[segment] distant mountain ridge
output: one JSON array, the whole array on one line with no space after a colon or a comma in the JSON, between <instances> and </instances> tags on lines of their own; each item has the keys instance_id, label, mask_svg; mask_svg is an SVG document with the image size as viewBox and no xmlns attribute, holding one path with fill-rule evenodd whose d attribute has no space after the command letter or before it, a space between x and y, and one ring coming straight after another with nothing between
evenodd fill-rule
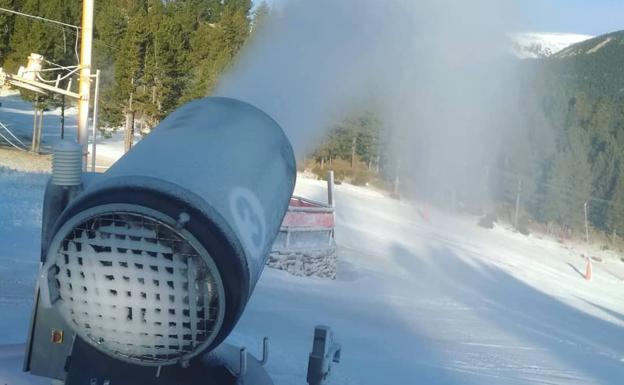
<instances>
[{"instance_id":1,"label":"distant mountain ridge","mask_svg":"<svg viewBox=\"0 0 624 385\"><path fill-rule=\"evenodd\" d=\"M511 42L511 52L517 57L523 59L534 59L550 57L571 46L576 44L593 38L593 36L580 34L560 33L546 33L529 32L525 33L511 33L507 35Z\"/></svg>"},{"instance_id":2,"label":"distant mountain ridge","mask_svg":"<svg viewBox=\"0 0 624 385\"><path fill-rule=\"evenodd\" d=\"M614 98L620 100L624 99L624 30L599 36L573 45L543 60L545 69L550 72L550 76L561 79L567 84L593 98Z\"/></svg>"},{"instance_id":3,"label":"distant mountain ridge","mask_svg":"<svg viewBox=\"0 0 624 385\"><path fill-rule=\"evenodd\" d=\"M562 50L553 56L561 58L585 54L588 55L597 53L600 51L624 50L624 31L618 31L592 38L585 41L574 44Z\"/></svg>"}]
</instances>

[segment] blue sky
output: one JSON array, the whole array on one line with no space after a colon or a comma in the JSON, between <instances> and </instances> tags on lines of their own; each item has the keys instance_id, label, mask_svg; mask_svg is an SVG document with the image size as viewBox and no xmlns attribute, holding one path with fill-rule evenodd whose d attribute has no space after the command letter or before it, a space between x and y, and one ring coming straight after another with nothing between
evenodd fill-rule
<instances>
[{"instance_id":1,"label":"blue sky","mask_svg":"<svg viewBox=\"0 0 624 385\"><path fill-rule=\"evenodd\" d=\"M527 5L526 26L525 30L529 31L550 32L570 32L597 35L618 30L624 30L624 0L516 0L521 1Z\"/></svg>"},{"instance_id":2,"label":"blue sky","mask_svg":"<svg viewBox=\"0 0 624 385\"><path fill-rule=\"evenodd\" d=\"M624 0L515 0L526 12L524 19L514 30L520 31L549 32L565 32L598 35L619 30L624 30ZM265 0L270 4L277 0ZM263 0L252 0L257 4ZM382 1L393 1L391 0L378 0Z\"/></svg>"}]
</instances>

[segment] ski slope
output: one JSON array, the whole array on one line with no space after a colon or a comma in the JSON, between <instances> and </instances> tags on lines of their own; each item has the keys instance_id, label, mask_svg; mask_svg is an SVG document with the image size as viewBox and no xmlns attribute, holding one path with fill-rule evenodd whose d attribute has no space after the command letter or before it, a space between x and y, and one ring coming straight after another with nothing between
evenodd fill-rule
<instances>
[{"instance_id":1,"label":"ski slope","mask_svg":"<svg viewBox=\"0 0 624 385\"><path fill-rule=\"evenodd\" d=\"M337 281L295 277L281 271L266 269L244 315L229 340L234 344L245 345L259 356L263 335L272 338L268 369L278 385L304 384L314 325L331 325L343 347L342 362L334 367L332 384L619 384L624 376L624 265L616 254L533 236L525 237L500 226L491 231L478 228L476 219L432 210L429 221L424 220L418 203L397 201L372 190L344 184L336 187L336 238L339 249L339 268ZM20 373L21 347L26 338L39 255L41 207L48 167L23 156L3 150L0 165L0 385L36 384L46 382ZM32 106L12 94L1 96L0 120L26 139L32 128ZM106 165L123 154L123 138L118 134L98 145L98 157ZM326 197L324 182L299 177L296 194L321 201ZM59 138L59 110L53 110L44 115L44 148ZM580 276L585 266L581 254L602 256L604 263L594 265L594 280L588 283ZM67 136L75 135L75 111L67 113Z\"/></svg>"},{"instance_id":2,"label":"ski slope","mask_svg":"<svg viewBox=\"0 0 624 385\"><path fill-rule=\"evenodd\" d=\"M338 280L293 277L284 272L266 269L244 315L228 341L246 346L259 356L262 336L271 337L271 351L268 369L277 385L304 384L313 327L319 323L331 326L343 347L342 362L334 367L332 384L618 384L624 376L624 288L622 263L612 258L594 266L594 280L588 283L577 273L585 268L580 249L549 240L517 235L500 226L492 232L477 227L475 218L462 217L433 210L427 223L421 216L418 205L394 200L374 191L344 184L336 187L337 217L336 234L340 255ZM25 341L38 255L41 200L46 174L0 170L0 243L0 345L9 345L0 350L0 384L37 383L35 378L22 382L6 377L20 359L17 344ZM322 200L325 196L324 182L299 178L296 194Z\"/></svg>"},{"instance_id":3,"label":"ski slope","mask_svg":"<svg viewBox=\"0 0 624 385\"><path fill-rule=\"evenodd\" d=\"M612 261L594 268L595 281L585 282L577 271L585 268L577 251L569 250L555 242L517 235L502 228L490 232L477 227L475 218L460 218L433 211L430 222L425 222L416 207L347 185L337 187L337 239L340 249L339 279L335 282L293 278L281 272L266 270L248 309L231 339L252 347L262 335L271 335L274 354L269 367L278 384L303 383L311 328L318 323L331 324L343 345L343 362L336 368L333 384L618 384L624 373L624 309L620 262ZM323 193L323 183L299 179L297 194L320 199Z\"/></svg>"}]
</instances>

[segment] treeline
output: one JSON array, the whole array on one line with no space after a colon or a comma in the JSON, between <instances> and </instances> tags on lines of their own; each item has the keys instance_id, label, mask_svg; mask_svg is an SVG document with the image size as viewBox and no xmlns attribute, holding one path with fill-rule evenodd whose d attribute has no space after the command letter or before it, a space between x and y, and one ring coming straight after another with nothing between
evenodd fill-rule
<instances>
[{"instance_id":1,"label":"treeline","mask_svg":"<svg viewBox=\"0 0 624 385\"><path fill-rule=\"evenodd\" d=\"M612 34L615 43L605 47L604 51L592 53L581 52L574 57L545 59L534 63L531 68L536 94L536 107L544 118L537 127L529 127L522 131L524 135L508 143L508 156L502 163L501 178L505 200L515 199L519 182L525 209L532 217L543 223L554 223L572 229L583 229L586 205L588 222L592 227L610 233L624 235L624 87L624 69L620 64L624 54L624 33ZM592 47L599 43L595 41L583 44Z\"/></svg>"},{"instance_id":2,"label":"treeline","mask_svg":"<svg viewBox=\"0 0 624 385\"><path fill-rule=\"evenodd\" d=\"M109 0L96 1L93 68L102 70L101 118L105 124L115 127L121 125L128 113L150 128L178 106L186 101L206 95L214 88L219 76L231 62L248 37L252 27L251 0ZM14 73L20 65L25 65L30 52L40 53L50 62L60 66L77 65L77 30L6 13L0 13L0 57L3 67ZM80 25L81 0L0 0L0 7L40 16L74 25Z\"/></svg>"},{"instance_id":3,"label":"treeline","mask_svg":"<svg viewBox=\"0 0 624 385\"><path fill-rule=\"evenodd\" d=\"M401 191L444 204L462 207L473 212L504 208L512 220L518 198L521 218L538 222L561 234L584 233L585 209L589 226L606 233L624 236L624 65L624 32L610 34L611 42L598 52L582 52L570 57L524 61L521 65L525 92L515 100L502 142L491 149L491 156L483 158L483 163L468 165L461 180L447 182L444 188L436 190L430 179L437 176L431 172L413 173L414 160L404 160L403 167L390 146L392 128L387 128L380 115L369 109L354 112L346 121L335 124L325 142L313 155L320 176L323 168L352 169L351 175L358 176L358 170L368 170L368 180L379 178L391 189L397 175L402 178ZM582 44L588 51L606 38ZM327 164L338 159L338 168ZM417 161L428 162L425 154Z\"/></svg>"},{"instance_id":4,"label":"treeline","mask_svg":"<svg viewBox=\"0 0 624 385\"><path fill-rule=\"evenodd\" d=\"M392 127L388 127L372 105L350 113L345 120L335 123L326 139L310 157L320 175L329 167L336 169L339 178L362 184L377 180L391 188L401 186L429 199L443 195L452 196L452 201L484 205L485 198L497 205L513 207L519 196L523 212L534 220L570 229L582 228L587 207L589 224L598 229L624 235L624 65L624 33L615 33L608 36L610 42L597 51L591 51L600 41L581 43L573 56L524 62L530 92L515 108L521 117L502 143L484 163L470 165L462 175L463 181L453 181L446 190L433 186L431 166L421 167L422 173L409 182L409 169L414 167L414 158L401 160L392 147ZM101 119L107 126L120 127L128 117L150 128L183 102L210 94L221 75L268 12L267 5L259 6L254 17L251 13L252 0L96 0L94 48L94 68L102 71ZM32 52L44 55L50 67L69 67L77 64L79 30L0 12L0 62L7 71L16 72ZM11 9L75 25L80 25L81 0L0 0L0 7ZM427 157L422 142L413 152ZM59 102L49 98L46 103Z\"/></svg>"}]
</instances>

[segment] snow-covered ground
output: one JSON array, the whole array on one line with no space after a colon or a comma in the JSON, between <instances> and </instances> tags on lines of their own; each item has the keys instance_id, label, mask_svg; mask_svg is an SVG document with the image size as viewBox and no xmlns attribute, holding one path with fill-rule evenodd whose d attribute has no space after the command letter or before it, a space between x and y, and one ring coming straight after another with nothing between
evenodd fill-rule
<instances>
[{"instance_id":1,"label":"snow-covered ground","mask_svg":"<svg viewBox=\"0 0 624 385\"><path fill-rule=\"evenodd\" d=\"M266 269L242 318L229 340L259 354L262 336L271 337L271 351L268 369L277 385L304 384L313 327L319 323L331 326L343 348L342 362L334 367L332 384L619 384L624 375L624 264L614 255L601 254L605 262L594 264L594 280L588 283L581 276L586 264L579 255L598 252L534 236L525 237L500 226L490 231L476 226L477 219L433 210L425 222L418 204L395 200L375 191L345 184L336 187L336 239L340 253L337 280L295 277L281 271ZM0 167L0 384L16 385L20 382L6 376L7 368L18 369L20 347L14 346L25 341L39 256L42 194L48 174L11 163L18 171ZM325 183L299 177L296 194L318 200L325 199ZM0 113L0 120L4 119L5 97Z\"/></svg>"},{"instance_id":2,"label":"snow-covered ground","mask_svg":"<svg viewBox=\"0 0 624 385\"><path fill-rule=\"evenodd\" d=\"M253 347L264 334L272 338L273 355L269 368L279 384L303 383L311 329L317 323L330 324L343 344L343 362L336 367L333 384L527 384L618 384L624 373L624 305L621 261L611 260L594 268L594 280L586 283L578 272L585 269L579 251L569 250L557 242L519 235L500 227L493 232L476 227L476 218L462 218L434 211L426 223L415 206L390 199L357 187L343 185L337 187L337 239L340 255L338 279L334 281L294 278L282 272L267 269L246 312L232 337L233 341ZM323 183L300 179L296 193L318 199L323 195Z\"/></svg>"},{"instance_id":3,"label":"snow-covered ground","mask_svg":"<svg viewBox=\"0 0 624 385\"><path fill-rule=\"evenodd\" d=\"M7 128L25 144L29 147L32 138L34 110L31 103L21 99L17 91L0 90L0 123L4 124ZM110 132L110 137L103 137L98 133L96 141L96 167L102 171L124 154L124 137L122 129L115 132ZM50 153L52 144L61 139L61 108L56 108L45 112L42 127L42 151ZM67 139L75 140L77 127L77 111L75 107L66 107L65 112L65 129L64 134ZM0 125L0 134L4 135L15 144L19 145ZM0 135L0 146L11 147L8 143ZM92 148L92 132L89 130L89 152ZM142 139L138 131L135 135L135 143Z\"/></svg>"},{"instance_id":4,"label":"snow-covered ground","mask_svg":"<svg viewBox=\"0 0 624 385\"><path fill-rule=\"evenodd\" d=\"M343 184L336 189L337 215L336 235L340 254L338 280L294 277L284 272L266 269L246 312L230 338L230 342L245 345L259 354L261 337L271 337L271 358L267 367L277 384L304 384L313 327L318 324L331 325L343 347L343 361L335 367L332 384L526 384L618 384L624 373L624 305L621 261L613 260L594 266L594 280L588 283L579 276L585 265L578 251L570 250L556 242L518 235L502 227L489 231L477 227L475 220L432 210L429 223L424 221L417 206L391 199L373 191ZM0 301L0 344L15 344L25 340L39 245L40 202L45 175L1 170L0 175L1 212ZM299 178L297 194L320 200L324 198L324 182Z\"/></svg>"}]
</instances>

